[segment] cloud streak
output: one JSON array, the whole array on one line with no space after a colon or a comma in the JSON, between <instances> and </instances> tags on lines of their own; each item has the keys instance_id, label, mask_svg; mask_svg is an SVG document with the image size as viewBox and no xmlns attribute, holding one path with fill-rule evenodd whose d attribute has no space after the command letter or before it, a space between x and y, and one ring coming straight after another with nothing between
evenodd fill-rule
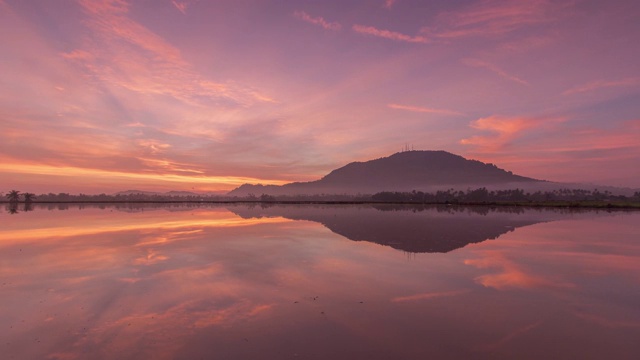
<instances>
[{"instance_id":1,"label":"cloud streak","mask_svg":"<svg viewBox=\"0 0 640 360\"><path fill-rule=\"evenodd\" d=\"M172 3L181 13L186 14L186 9L188 5L186 2L176 1L177 0L172 0Z\"/></svg>"},{"instance_id":2,"label":"cloud streak","mask_svg":"<svg viewBox=\"0 0 640 360\"><path fill-rule=\"evenodd\" d=\"M223 83L211 81L198 74L182 56L180 50L144 26L128 17L129 5L126 1L95 1L81 0L80 4L90 19L85 23L95 32L86 45L87 49L78 49L62 54L66 58L84 67L89 74L107 84L145 95L170 96L187 104L199 106L216 104L223 105L249 106L258 103L275 101L253 89L232 83Z\"/></svg>"},{"instance_id":3,"label":"cloud streak","mask_svg":"<svg viewBox=\"0 0 640 360\"><path fill-rule=\"evenodd\" d=\"M343 27L339 23L335 22L330 22L326 20L322 17L314 17L303 11L294 11L293 16L301 20L314 25L319 26L327 30L331 30L336 31L340 30Z\"/></svg>"},{"instance_id":4,"label":"cloud streak","mask_svg":"<svg viewBox=\"0 0 640 360\"><path fill-rule=\"evenodd\" d=\"M506 2L505 1L487 1L477 2L464 9L443 13L438 16L435 26L422 28L421 33L435 38L446 39L453 39L469 37L486 37L503 35L524 27L550 22L556 19L559 8L566 5L558 4L545 0L521 1Z\"/></svg>"},{"instance_id":5,"label":"cloud streak","mask_svg":"<svg viewBox=\"0 0 640 360\"><path fill-rule=\"evenodd\" d=\"M413 112L424 113L438 114L443 115L455 116L459 116L464 115L463 113L456 111L444 109L440 109L424 107L421 107L405 105L396 104L392 103L387 105L389 108Z\"/></svg>"},{"instance_id":6,"label":"cloud streak","mask_svg":"<svg viewBox=\"0 0 640 360\"><path fill-rule=\"evenodd\" d=\"M530 84L526 81L520 78L505 71L497 66L487 62L477 59L470 58L462 60L462 63L468 66L473 67L486 69L496 74L505 79L522 85L529 86Z\"/></svg>"},{"instance_id":7,"label":"cloud streak","mask_svg":"<svg viewBox=\"0 0 640 360\"><path fill-rule=\"evenodd\" d=\"M629 77L624 79L616 80L601 80L595 81L585 84L574 87L567 90L562 93L564 95L571 95L595 91L602 89L612 88L627 87L635 87L640 86L640 77Z\"/></svg>"},{"instance_id":8,"label":"cloud streak","mask_svg":"<svg viewBox=\"0 0 640 360\"><path fill-rule=\"evenodd\" d=\"M288 182L278 180L228 176L203 176L183 175L168 173L139 173L93 169L75 167L12 163L2 162L0 165L0 171L9 173L51 175L66 177L102 177L115 178L123 180L150 180L161 183L181 183L190 184L209 185L213 186L217 185L238 186L245 183L263 183L276 184L280 185Z\"/></svg>"},{"instance_id":9,"label":"cloud streak","mask_svg":"<svg viewBox=\"0 0 640 360\"><path fill-rule=\"evenodd\" d=\"M383 6L387 9L391 9L393 6L397 1L398 0L385 0L385 2Z\"/></svg>"},{"instance_id":10,"label":"cloud streak","mask_svg":"<svg viewBox=\"0 0 640 360\"><path fill-rule=\"evenodd\" d=\"M383 38L396 41L414 43L427 43L429 42L427 38L421 35L413 36L408 35L388 30L380 29L371 26L367 26L356 24L351 28L356 32L362 34Z\"/></svg>"},{"instance_id":11,"label":"cloud streak","mask_svg":"<svg viewBox=\"0 0 640 360\"><path fill-rule=\"evenodd\" d=\"M391 302L404 302L424 300L428 300L445 297L450 297L465 294L470 292L470 290L457 290L453 291L428 293L418 294L400 297L391 298Z\"/></svg>"}]
</instances>

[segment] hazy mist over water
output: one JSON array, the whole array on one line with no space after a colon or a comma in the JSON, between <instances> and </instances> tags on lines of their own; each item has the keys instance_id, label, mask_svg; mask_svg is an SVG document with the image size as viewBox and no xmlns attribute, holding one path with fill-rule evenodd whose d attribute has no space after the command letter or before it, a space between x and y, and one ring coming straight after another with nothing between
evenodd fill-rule
<instances>
[{"instance_id":1,"label":"hazy mist over water","mask_svg":"<svg viewBox=\"0 0 640 360\"><path fill-rule=\"evenodd\" d=\"M0 212L0 352L6 359L200 359L423 359L428 358L471 359L521 358L637 359L640 355L640 242L640 212L437 206L430 207L341 205L207 206L185 205L79 205L51 204Z\"/></svg>"}]
</instances>

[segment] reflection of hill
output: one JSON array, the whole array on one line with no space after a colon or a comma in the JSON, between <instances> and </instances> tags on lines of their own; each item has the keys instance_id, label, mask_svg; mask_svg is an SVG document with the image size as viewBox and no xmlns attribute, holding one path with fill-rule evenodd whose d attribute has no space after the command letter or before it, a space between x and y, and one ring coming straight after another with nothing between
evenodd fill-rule
<instances>
[{"instance_id":1,"label":"reflection of hill","mask_svg":"<svg viewBox=\"0 0 640 360\"><path fill-rule=\"evenodd\" d=\"M516 228L550 220L554 212L529 211L523 212L519 209L497 211L486 208L418 207L396 207L293 205L275 205L267 207L256 206L252 207L238 205L227 208L243 218L266 217L278 216L296 220L308 220L320 223L332 231L355 241L369 241L409 252L441 252L448 252L465 246L471 243L478 243L488 239L493 239Z\"/></svg>"}]
</instances>

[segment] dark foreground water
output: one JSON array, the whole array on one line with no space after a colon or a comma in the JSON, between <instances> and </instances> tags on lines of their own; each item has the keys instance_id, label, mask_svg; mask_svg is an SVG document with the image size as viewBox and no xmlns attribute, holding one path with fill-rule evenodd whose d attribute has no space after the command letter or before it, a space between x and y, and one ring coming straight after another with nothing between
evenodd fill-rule
<instances>
[{"instance_id":1,"label":"dark foreground water","mask_svg":"<svg viewBox=\"0 0 640 360\"><path fill-rule=\"evenodd\" d=\"M52 205L12 214L5 208L0 216L0 358L11 359L640 359L640 212L614 212L436 207L304 206L102 206Z\"/></svg>"}]
</instances>

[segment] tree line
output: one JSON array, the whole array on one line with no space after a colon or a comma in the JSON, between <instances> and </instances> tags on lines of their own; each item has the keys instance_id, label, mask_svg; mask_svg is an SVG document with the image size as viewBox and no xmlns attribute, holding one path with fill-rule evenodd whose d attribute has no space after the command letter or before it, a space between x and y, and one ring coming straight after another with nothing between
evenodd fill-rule
<instances>
[{"instance_id":1,"label":"tree line","mask_svg":"<svg viewBox=\"0 0 640 360\"><path fill-rule=\"evenodd\" d=\"M33 202L36 198L35 194L27 192L23 193L19 191L15 190L11 190L10 192L6 194L6 197L9 202L9 203L14 204L20 202L29 203Z\"/></svg>"},{"instance_id":2,"label":"tree line","mask_svg":"<svg viewBox=\"0 0 640 360\"><path fill-rule=\"evenodd\" d=\"M220 195L177 195L134 193L109 195L105 194L90 195L86 194L52 193L37 195L28 192L22 193L16 190L12 190L4 196L11 205L20 202L30 204L36 200L41 203L66 202L123 202L232 202L236 201L268 203L275 202L350 202L359 203L366 202L389 203L430 204L457 204L518 203L586 202L640 203L640 191L635 192L633 196L616 195L608 191L577 189L560 189L549 191L526 192L522 189L492 190L483 187L464 191L452 189L429 192L416 191L406 192L379 192L373 195L367 194L350 195L346 194L283 195L275 195L262 194L258 196L251 194L243 197Z\"/></svg>"},{"instance_id":3,"label":"tree line","mask_svg":"<svg viewBox=\"0 0 640 360\"><path fill-rule=\"evenodd\" d=\"M640 192L635 192L633 196L617 195L607 191L576 189L560 189L549 191L526 192L522 189L498 190L490 190L484 187L465 191L451 189L429 193L419 191L405 192L380 192L371 196L372 200L376 202L419 203L497 203L505 202L516 203L539 203L564 202L640 202Z\"/></svg>"}]
</instances>

